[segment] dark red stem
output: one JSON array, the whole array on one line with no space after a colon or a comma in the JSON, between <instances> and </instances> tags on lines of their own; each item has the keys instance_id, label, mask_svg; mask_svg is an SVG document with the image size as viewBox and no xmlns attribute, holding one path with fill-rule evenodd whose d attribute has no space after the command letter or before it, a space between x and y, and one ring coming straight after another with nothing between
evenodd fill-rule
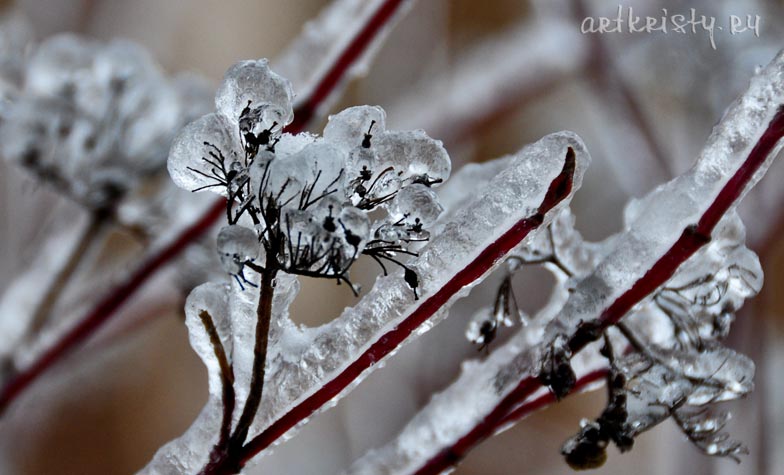
<instances>
[{"instance_id":1,"label":"dark red stem","mask_svg":"<svg viewBox=\"0 0 784 475\"><path fill-rule=\"evenodd\" d=\"M179 255L188 245L206 233L225 213L226 200L221 198L214 203L197 221L183 232L170 244L145 261L126 281L111 290L77 325L60 339L30 366L11 377L0 391L0 414L39 376L92 335L117 313L116 312L149 278ZM383 3L317 84L312 93L303 100L295 110L295 120L285 128L290 133L302 132L321 104L394 14L405 0L389 0Z\"/></svg>"},{"instance_id":2,"label":"dark red stem","mask_svg":"<svg viewBox=\"0 0 784 475\"><path fill-rule=\"evenodd\" d=\"M148 260L126 280L116 287L97 304L90 313L40 356L31 366L16 374L7 382L0 393L0 413L43 372L96 332L153 274L174 258L193 241L203 235L223 214L225 208L223 203L215 203L198 221L186 229L179 237Z\"/></svg>"},{"instance_id":3,"label":"dark red stem","mask_svg":"<svg viewBox=\"0 0 784 475\"><path fill-rule=\"evenodd\" d=\"M655 262L651 268L624 293L602 312L597 320L598 328L597 334L620 321L636 304L642 301L671 278L679 266L710 241L712 230L749 185L751 179L774 150L778 142L784 135L784 107L780 107L777 112L743 164L724 186L697 223L684 229L681 236L663 256ZM431 459L417 471L415 475L436 475L459 462L468 451L493 434L513 409L542 387L537 374L525 378L476 426L453 445ZM590 342L577 335L570 342L571 353L576 354Z\"/></svg>"},{"instance_id":4,"label":"dark red stem","mask_svg":"<svg viewBox=\"0 0 784 475\"><path fill-rule=\"evenodd\" d=\"M572 191L575 167L575 155L573 149L569 148L562 172L552 181L544 198L536 213L519 221L485 249L472 261L452 277L446 284L416 307L396 328L384 334L342 372L284 415L246 445L243 451L242 463L245 463L280 437L301 421L309 417L322 406L340 393L364 372L397 348L416 330L442 307L454 295L464 287L476 281L492 269L495 264L514 248L533 230L541 226L544 220L544 215L567 197Z\"/></svg>"}]
</instances>

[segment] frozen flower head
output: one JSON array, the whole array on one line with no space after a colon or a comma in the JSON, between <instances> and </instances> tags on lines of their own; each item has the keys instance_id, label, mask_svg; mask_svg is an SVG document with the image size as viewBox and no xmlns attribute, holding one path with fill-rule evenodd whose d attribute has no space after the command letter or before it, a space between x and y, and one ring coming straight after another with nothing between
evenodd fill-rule
<instances>
[{"instance_id":1,"label":"frozen flower head","mask_svg":"<svg viewBox=\"0 0 784 475\"><path fill-rule=\"evenodd\" d=\"M111 208L119 197L127 193L139 178L161 170L175 131L184 123L205 112L204 100L197 99L206 89L197 87L193 81L166 78L144 49L134 43L118 40L102 43L66 34L53 37L43 42L31 56L25 68L19 94L5 110L0 135L0 152L6 159L20 164L40 178L51 183L89 208ZM186 103L195 99L198 105Z\"/></svg>"},{"instance_id":2,"label":"frozen flower head","mask_svg":"<svg viewBox=\"0 0 784 475\"><path fill-rule=\"evenodd\" d=\"M216 111L188 125L175 140L169 156L168 168L173 179L180 187L193 191L213 191L227 197L227 227L222 230L218 245L224 268L242 284L253 284L244 273L248 267L258 272L278 271L307 276L332 278L349 283L348 269L362 254L371 255L386 271L385 262L404 267L406 281L416 290L418 283L417 275L404 263L406 256L414 254L410 244L429 239L428 228L438 217L442 209L432 188L449 177L450 161L441 143L430 138L422 131L406 132L386 131L384 111L378 107L353 107L331 117L322 138L306 133L295 135L283 131L293 118L291 86L288 81L271 71L266 60L240 62L229 69L216 95Z\"/></svg>"}]
</instances>

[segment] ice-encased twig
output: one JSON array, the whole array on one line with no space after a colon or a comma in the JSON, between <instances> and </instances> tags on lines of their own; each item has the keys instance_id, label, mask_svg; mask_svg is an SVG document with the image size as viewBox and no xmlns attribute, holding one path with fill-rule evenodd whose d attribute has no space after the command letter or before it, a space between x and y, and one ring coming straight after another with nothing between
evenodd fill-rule
<instances>
[{"instance_id":1,"label":"ice-encased twig","mask_svg":"<svg viewBox=\"0 0 784 475\"><path fill-rule=\"evenodd\" d=\"M415 302L406 283L397 274L379 278L373 289L355 307L346 309L340 317L318 329L300 330L289 323L282 333L271 337L269 379L275 382L266 393L256 425L257 435L245 448L245 459L249 459L284 435L326 405L334 404L339 396L359 382L380 361L393 353L412 335L422 333L443 317L450 305L493 270L507 253L538 230L544 229L555 214L566 205L580 184L589 159L582 141L573 133L552 134L523 149L511 164L468 203L457 210L444 226L444 231L432 239L412 264L422 283L420 299Z\"/></svg>"},{"instance_id":2,"label":"ice-encased twig","mask_svg":"<svg viewBox=\"0 0 784 475\"><path fill-rule=\"evenodd\" d=\"M710 241L712 232L722 218L733 210L741 198L760 180L780 149L780 140L784 132L784 52L753 79L747 92L733 103L715 128L700 156L691 170L655 190L631 210L627 229L615 240L613 248L591 274L581 279L555 320L544 331L539 346L526 351L467 391L448 390L449 396L439 395L438 399L448 398L453 410L443 413L444 402L429 404L390 446L395 455L384 460L394 460L395 468L386 473L436 474L454 464L472 447L494 432L510 411L541 389L538 377L542 358L550 342L559 334L567 335L572 353L578 353L587 342L578 329L583 322L595 322L598 329L605 328L617 322L666 282L680 266Z\"/></svg>"},{"instance_id":3,"label":"ice-encased twig","mask_svg":"<svg viewBox=\"0 0 784 475\"><path fill-rule=\"evenodd\" d=\"M290 80L298 97L295 103L296 114L290 128L301 129L318 113L327 109L332 101L350 80L365 74L371 61L398 20L409 10L415 0L337 0L321 12L317 18L306 24L301 35L285 50L275 63L275 69L282 75Z\"/></svg>"}]
</instances>

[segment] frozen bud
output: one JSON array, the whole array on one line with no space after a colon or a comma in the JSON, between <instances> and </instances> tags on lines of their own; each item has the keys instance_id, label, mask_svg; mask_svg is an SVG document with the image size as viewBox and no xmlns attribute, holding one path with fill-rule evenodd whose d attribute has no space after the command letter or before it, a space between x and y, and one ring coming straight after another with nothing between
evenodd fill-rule
<instances>
[{"instance_id":1,"label":"frozen bud","mask_svg":"<svg viewBox=\"0 0 784 475\"><path fill-rule=\"evenodd\" d=\"M396 222L402 219L409 225L413 226L418 222L425 226L428 226L434 223L443 210L434 191L425 185L415 184L406 187L398 192L394 200L392 200L388 206L392 221Z\"/></svg>"},{"instance_id":2,"label":"frozen bud","mask_svg":"<svg viewBox=\"0 0 784 475\"><path fill-rule=\"evenodd\" d=\"M148 52L138 44L125 40L113 40L103 48L101 48L95 58L93 66L96 80L100 83L115 88L115 93L131 84L144 80L148 78L160 76L160 71Z\"/></svg>"},{"instance_id":3,"label":"frozen bud","mask_svg":"<svg viewBox=\"0 0 784 475\"><path fill-rule=\"evenodd\" d=\"M377 228L374 234L374 238L382 241L387 244L396 244L401 240L407 238L408 234L404 227L394 225L386 222Z\"/></svg>"},{"instance_id":4,"label":"frozen bud","mask_svg":"<svg viewBox=\"0 0 784 475\"><path fill-rule=\"evenodd\" d=\"M377 106L358 106L349 108L329 117L329 121L324 130L324 138L349 150L358 148L367 149L375 143L376 138L384 134L386 117L384 110Z\"/></svg>"},{"instance_id":5,"label":"frozen bud","mask_svg":"<svg viewBox=\"0 0 784 475\"><path fill-rule=\"evenodd\" d=\"M402 173L402 179L409 179L416 183L420 183L429 186L443 182L449 177L451 169L451 163L447 153L442 143L427 136L423 130L408 132L387 132L376 141L375 146L378 160L386 166L392 166L397 171Z\"/></svg>"},{"instance_id":6,"label":"frozen bud","mask_svg":"<svg viewBox=\"0 0 784 475\"><path fill-rule=\"evenodd\" d=\"M485 349L496 337L498 326L498 322L493 314L492 308L486 307L478 311L470 320L465 333L467 339L474 344L479 346L479 350Z\"/></svg>"},{"instance_id":7,"label":"frozen bud","mask_svg":"<svg viewBox=\"0 0 784 475\"><path fill-rule=\"evenodd\" d=\"M366 214L357 208L349 206L344 208L340 211L339 221L343 229L344 235L344 241L355 249L361 248L369 237L369 220Z\"/></svg>"},{"instance_id":8,"label":"frozen bud","mask_svg":"<svg viewBox=\"0 0 784 475\"><path fill-rule=\"evenodd\" d=\"M249 261L253 261L258 258L260 247L258 237L254 230L238 225L230 225L222 228L219 233L217 239L217 248L222 266L227 273L236 275L241 274L245 263Z\"/></svg>"},{"instance_id":9,"label":"frozen bud","mask_svg":"<svg viewBox=\"0 0 784 475\"><path fill-rule=\"evenodd\" d=\"M292 156L273 160L269 170L269 182L265 189L265 193L271 193L275 196L281 195L279 202L284 203L288 201L291 196L296 197L288 204L293 207L307 208L332 195L340 195L345 185L345 175L344 170L345 156L339 149L325 142L315 142L305 146L301 151Z\"/></svg>"},{"instance_id":10,"label":"frozen bud","mask_svg":"<svg viewBox=\"0 0 784 475\"><path fill-rule=\"evenodd\" d=\"M89 78L84 72L91 67L95 53L98 47L96 43L71 34L60 34L43 41L30 59L27 70L26 83L26 93L50 97L60 96L71 93L78 82Z\"/></svg>"},{"instance_id":11,"label":"frozen bud","mask_svg":"<svg viewBox=\"0 0 784 475\"><path fill-rule=\"evenodd\" d=\"M291 102L293 94L290 81L269 70L267 59L238 62L228 70L216 94L215 102L218 112L225 115L233 122L238 124L244 111L246 116L252 117L251 129L257 132L275 127L282 128L291 121L293 114Z\"/></svg>"},{"instance_id":12,"label":"frozen bud","mask_svg":"<svg viewBox=\"0 0 784 475\"><path fill-rule=\"evenodd\" d=\"M581 423L581 429L577 434L565 442L562 448L561 452L569 466L576 470L586 470L599 468L604 464L607 458L606 449L608 441L600 426L597 422L583 420Z\"/></svg>"},{"instance_id":13,"label":"frozen bud","mask_svg":"<svg viewBox=\"0 0 784 475\"><path fill-rule=\"evenodd\" d=\"M191 191L209 190L225 195L230 164L237 160L238 140L224 115L212 113L204 116L185 127L174 140L168 158L168 170L173 180L179 187Z\"/></svg>"}]
</instances>

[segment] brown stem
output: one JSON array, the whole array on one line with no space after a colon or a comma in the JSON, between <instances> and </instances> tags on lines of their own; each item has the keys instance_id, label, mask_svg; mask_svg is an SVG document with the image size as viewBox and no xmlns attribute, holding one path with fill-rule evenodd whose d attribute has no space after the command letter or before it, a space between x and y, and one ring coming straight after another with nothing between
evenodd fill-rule
<instances>
[{"instance_id":1,"label":"brown stem","mask_svg":"<svg viewBox=\"0 0 784 475\"><path fill-rule=\"evenodd\" d=\"M257 317L255 337L254 358L248 396L242 413L231 439L231 444L240 446L245 442L251 424L258 410L262 398L264 382L268 341L274 291L273 283L277 270L271 267L263 273L260 285L261 293L257 310ZM274 263L274 255L266 261Z\"/></svg>"},{"instance_id":2,"label":"brown stem","mask_svg":"<svg viewBox=\"0 0 784 475\"><path fill-rule=\"evenodd\" d=\"M231 370L231 381L223 380L224 389L223 400L223 417L220 436L218 442L211 451L208 464L200 471L200 475L232 475L240 472L242 468L241 452L251 425L259 409L263 394L267 351L274 293L274 279L277 272L276 267L262 271L262 278L260 283L261 293L258 304L252 372L248 395L243 410L233 434L229 437L233 412L235 404L235 394L233 388L233 373L224 354L223 361L216 351L223 373ZM271 255L267 262L274 262L275 255ZM223 349L216 332L217 345ZM227 384L232 389L227 393ZM211 341L215 339L211 336Z\"/></svg>"},{"instance_id":3,"label":"brown stem","mask_svg":"<svg viewBox=\"0 0 784 475\"><path fill-rule=\"evenodd\" d=\"M223 447L228 439L231 427L232 416L235 403L234 386L234 378L233 369L227 357L226 352L211 316L207 311L202 310L199 313L200 320L209 338L215 356L219 364L222 389L222 396L223 412L220 432L217 447Z\"/></svg>"},{"instance_id":4,"label":"brown stem","mask_svg":"<svg viewBox=\"0 0 784 475\"><path fill-rule=\"evenodd\" d=\"M70 281L88 251L96 244L101 233L107 222L102 213L96 213L91 216L87 225L82 231L66 262L57 274L34 311L25 339L25 344L40 331L47 321L55 304L59 301L61 294Z\"/></svg>"}]
</instances>

